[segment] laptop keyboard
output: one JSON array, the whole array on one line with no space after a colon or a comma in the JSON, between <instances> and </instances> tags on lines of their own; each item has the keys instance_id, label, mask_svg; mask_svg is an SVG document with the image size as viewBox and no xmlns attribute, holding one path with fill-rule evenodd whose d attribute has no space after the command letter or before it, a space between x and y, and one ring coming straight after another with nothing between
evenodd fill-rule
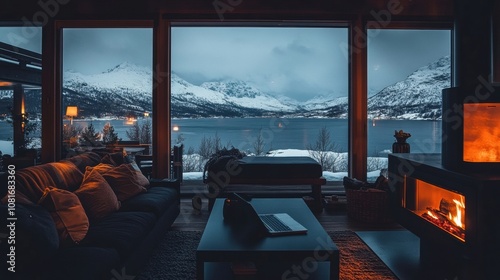
<instances>
[{"instance_id":1,"label":"laptop keyboard","mask_svg":"<svg viewBox=\"0 0 500 280\"><path fill-rule=\"evenodd\" d=\"M260 217L265 224L270 230L275 231L289 231L292 229L286 225L273 215L260 215Z\"/></svg>"}]
</instances>

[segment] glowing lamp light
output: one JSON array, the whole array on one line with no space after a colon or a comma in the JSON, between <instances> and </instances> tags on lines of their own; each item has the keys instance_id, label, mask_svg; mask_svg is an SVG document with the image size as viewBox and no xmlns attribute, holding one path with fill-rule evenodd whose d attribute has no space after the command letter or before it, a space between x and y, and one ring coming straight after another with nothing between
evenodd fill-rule
<instances>
[{"instance_id":1,"label":"glowing lamp light","mask_svg":"<svg viewBox=\"0 0 500 280\"><path fill-rule=\"evenodd\" d=\"M67 106L66 111L66 117L67 115L70 119L70 124L73 125L73 118L78 116L78 107L76 106Z\"/></svg>"},{"instance_id":2,"label":"glowing lamp light","mask_svg":"<svg viewBox=\"0 0 500 280\"><path fill-rule=\"evenodd\" d=\"M173 131L176 132L180 130L178 129L180 129L178 125L174 125L172 128Z\"/></svg>"}]
</instances>

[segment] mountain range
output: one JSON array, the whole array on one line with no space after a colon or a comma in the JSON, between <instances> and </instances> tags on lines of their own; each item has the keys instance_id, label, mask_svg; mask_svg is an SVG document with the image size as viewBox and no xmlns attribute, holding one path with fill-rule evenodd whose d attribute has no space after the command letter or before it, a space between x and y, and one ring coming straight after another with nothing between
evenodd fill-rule
<instances>
[{"instance_id":1,"label":"mountain range","mask_svg":"<svg viewBox=\"0 0 500 280\"><path fill-rule=\"evenodd\" d=\"M171 77L171 111L173 117L184 118L217 117L254 117L269 116L292 117L320 117L347 118L348 97L317 96L305 102L299 102L293 99L264 92L247 82L234 80L210 81L197 85L188 82L173 72ZM80 116L91 117L140 115L151 111L152 101L151 91L154 86L151 69L125 62L102 73L91 75L86 75L73 71L65 71L63 79L63 92L65 105L79 105ZM446 56L430 64L416 70L405 79L389 86L368 98L368 114L370 118L411 119L441 119L441 90L450 86L450 57ZM6 105L13 94L0 91L0 102ZM40 93L29 91L27 95L27 104ZM36 113L40 108L32 108Z\"/></svg>"}]
</instances>

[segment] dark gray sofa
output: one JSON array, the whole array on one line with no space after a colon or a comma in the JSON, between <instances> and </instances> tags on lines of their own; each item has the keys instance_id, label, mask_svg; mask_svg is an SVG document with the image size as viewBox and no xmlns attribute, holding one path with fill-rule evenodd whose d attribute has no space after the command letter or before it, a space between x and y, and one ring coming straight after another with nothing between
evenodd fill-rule
<instances>
[{"instance_id":1,"label":"dark gray sofa","mask_svg":"<svg viewBox=\"0 0 500 280\"><path fill-rule=\"evenodd\" d=\"M71 172L59 169L57 164L49 163L16 171L15 178L16 185L15 222L15 273L9 272L6 266L9 257L2 252L11 250L8 243L9 229L2 227L0 231L0 246L2 253L0 260L2 264L0 278L7 279L130 279L139 274L143 266L148 260L151 253L179 214L180 197L179 182L174 180L151 180L148 190L121 202L121 207L116 211L97 221L91 221L86 236L77 245L67 246L61 245L53 218L47 209L37 204L46 186L52 186L73 192L79 183L73 180L82 176L73 168ZM101 162L102 157L95 153L87 153L61 161L66 164L71 161L81 172L87 166L94 166ZM3 202L0 206L0 219L6 222L8 217L7 192L7 179L4 175L2 179L2 191Z\"/></svg>"}]
</instances>

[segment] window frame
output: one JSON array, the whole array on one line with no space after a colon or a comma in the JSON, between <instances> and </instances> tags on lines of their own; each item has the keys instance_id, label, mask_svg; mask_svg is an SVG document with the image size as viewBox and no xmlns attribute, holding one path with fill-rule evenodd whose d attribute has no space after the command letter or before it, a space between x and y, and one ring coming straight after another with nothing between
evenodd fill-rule
<instances>
[{"instance_id":1,"label":"window frame","mask_svg":"<svg viewBox=\"0 0 500 280\"><path fill-rule=\"evenodd\" d=\"M136 27L153 28L153 148L155 152L152 157L155 162L153 169L153 176L163 178L169 176L171 136L170 129L170 69L171 45L170 30L171 26L187 25L248 26L295 26L299 27L328 26L334 25L348 28L349 58L349 85L348 96L349 100L348 123L348 175L362 180L366 179L367 153L367 46L355 51L351 48L356 45L356 41L367 32L368 27L376 23L382 28L451 29L453 38L453 22L449 18L426 18L416 22L415 17L401 18L381 25L368 16L345 17L340 20L303 20L293 21L269 20L263 21L255 19L233 20L226 20L222 21L190 18L169 17L168 13L162 13L161 17L154 19L132 20L58 20L50 21L43 27L42 58L42 97L44 103L42 109L43 120L42 131L42 161L47 162L59 160L61 156L62 136L62 116L61 112L62 90L62 28L113 28L132 28ZM452 58L453 56L453 39L452 40Z\"/></svg>"}]
</instances>

